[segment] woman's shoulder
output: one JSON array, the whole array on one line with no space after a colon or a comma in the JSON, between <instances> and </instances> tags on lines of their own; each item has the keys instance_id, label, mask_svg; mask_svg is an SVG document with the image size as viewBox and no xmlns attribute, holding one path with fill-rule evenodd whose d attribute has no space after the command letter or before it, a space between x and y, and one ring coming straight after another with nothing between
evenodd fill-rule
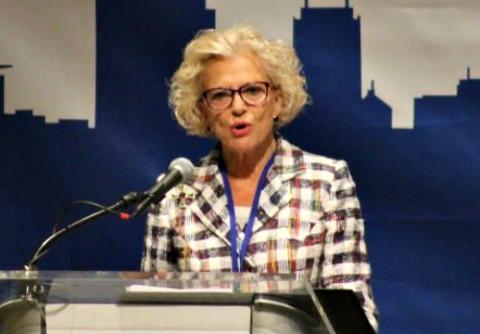
<instances>
[{"instance_id":1,"label":"woman's shoulder","mask_svg":"<svg viewBox=\"0 0 480 334\"><path fill-rule=\"evenodd\" d=\"M307 151L291 143L284 139L282 139L280 144L281 148L279 154L283 155L285 161L290 159L291 163L300 166L306 170L315 171L320 171L336 173L345 169L348 169L347 162L342 159L337 159L320 154Z\"/></svg>"}]
</instances>

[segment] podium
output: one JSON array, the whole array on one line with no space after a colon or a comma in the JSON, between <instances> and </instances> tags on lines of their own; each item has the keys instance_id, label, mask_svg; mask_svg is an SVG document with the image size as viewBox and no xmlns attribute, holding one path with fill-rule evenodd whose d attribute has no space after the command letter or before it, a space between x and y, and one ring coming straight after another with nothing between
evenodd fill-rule
<instances>
[{"instance_id":1,"label":"podium","mask_svg":"<svg viewBox=\"0 0 480 334\"><path fill-rule=\"evenodd\" d=\"M219 333L226 334L335 333L374 333L352 291L343 290L313 290L310 284L302 276L293 274L280 274L272 275L249 273L182 273L104 272L36 271L0 271L0 333L29 334L81 334L100 333L104 334L123 333L135 334L158 333L166 334Z\"/></svg>"}]
</instances>

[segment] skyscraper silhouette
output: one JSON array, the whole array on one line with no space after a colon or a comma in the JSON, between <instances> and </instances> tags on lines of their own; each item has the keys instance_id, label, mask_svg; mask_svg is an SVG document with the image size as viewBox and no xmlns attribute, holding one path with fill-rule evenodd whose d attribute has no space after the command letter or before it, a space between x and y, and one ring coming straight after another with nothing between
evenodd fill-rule
<instances>
[{"instance_id":1,"label":"skyscraper silhouette","mask_svg":"<svg viewBox=\"0 0 480 334\"><path fill-rule=\"evenodd\" d=\"M421 128L444 127L460 127L469 128L474 124L479 124L480 120L480 79L471 78L470 70L468 67L466 78L460 79L457 88L456 95L426 95L420 98L415 98L415 128Z\"/></svg>"}]
</instances>

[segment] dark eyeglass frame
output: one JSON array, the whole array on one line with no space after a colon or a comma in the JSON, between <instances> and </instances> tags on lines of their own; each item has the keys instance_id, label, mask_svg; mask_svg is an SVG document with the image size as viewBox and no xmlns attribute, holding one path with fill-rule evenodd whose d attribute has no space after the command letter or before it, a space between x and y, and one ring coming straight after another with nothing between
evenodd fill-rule
<instances>
[{"instance_id":1,"label":"dark eyeglass frame","mask_svg":"<svg viewBox=\"0 0 480 334\"><path fill-rule=\"evenodd\" d=\"M271 85L269 82L263 81L258 81L256 82L250 82L243 85L237 89L234 89L222 87L217 87L206 90L202 93L202 97L204 102L206 103L208 107L215 111L224 111L232 106L235 94L238 93L240 97L245 104L249 106L262 106L267 100L269 92ZM248 101L243 97L242 92L245 92L245 89L251 86L257 84L261 84L265 86L265 96L263 100L257 103L253 103ZM208 98L208 94L212 92L217 90L221 91L225 91L230 93L229 97L231 101L225 107L221 108L217 108L211 105Z\"/></svg>"}]
</instances>

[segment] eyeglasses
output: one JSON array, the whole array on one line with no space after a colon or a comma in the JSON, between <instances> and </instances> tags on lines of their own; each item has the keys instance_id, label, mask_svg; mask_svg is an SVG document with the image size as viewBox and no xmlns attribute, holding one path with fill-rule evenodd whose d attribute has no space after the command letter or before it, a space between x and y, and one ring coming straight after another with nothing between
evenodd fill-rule
<instances>
[{"instance_id":1,"label":"eyeglasses","mask_svg":"<svg viewBox=\"0 0 480 334\"><path fill-rule=\"evenodd\" d=\"M242 100L249 106L260 106L265 102L269 92L270 83L266 82L256 82L252 83L248 83L237 89L221 88L214 88L204 91L202 95L205 102L210 108L216 111L222 111L228 108L232 105L235 93L238 93Z\"/></svg>"}]
</instances>

